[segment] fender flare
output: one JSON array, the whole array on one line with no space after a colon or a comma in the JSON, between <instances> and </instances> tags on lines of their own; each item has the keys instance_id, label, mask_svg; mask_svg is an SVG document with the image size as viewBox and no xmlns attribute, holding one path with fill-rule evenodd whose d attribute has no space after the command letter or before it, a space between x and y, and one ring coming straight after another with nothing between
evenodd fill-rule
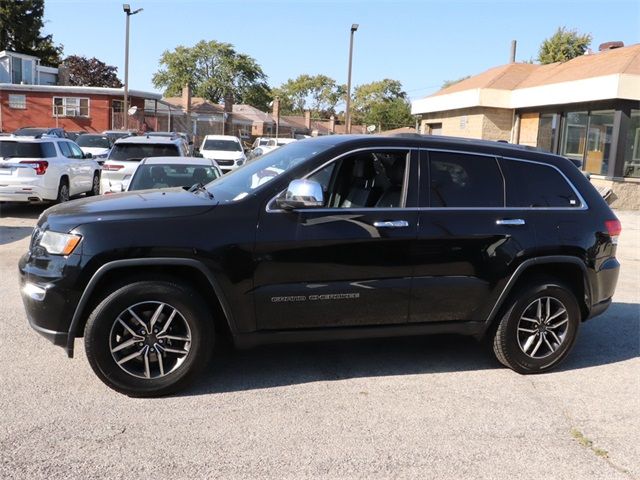
<instances>
[{"instance_id":1,"label":"fender flare","mask_svg":"<svg viewBox=\"0 0 640 480\"><path fill-rule=\"evenodd\" d=\"M231 332L235 333L234 323L231 309L218 282L207 267L200 261L194 259L184 258L160 257L153 257L151 258L143 258L116 260L106 263L97 269L87 284L75 309L68 332L67 339L66 349L68 357L72 358L74 350L74 342L78 332L82 315L89 301L96 286L100 280L106 273L115 269L136 266L184 266L197 269L205 276L220 302L222 309Z\"/></svg>"},{"instance_id":2,"label":"fender flare","mask_svg":"<svg viewBox=\"0 0 640 480\"><path fill-rule=\"evenodd\" d=\"M489 327L494 320L497 313L504 304L509 294L518 280L526 270L535 265L550 264L570 264L577 265L581 270L583 274L584 290L588 299L586 308L591 309L590 300L592 297L591 285L589 279L585 263L577 257L565 255L552 255L533 258L524 261L515 269L493 307L485 323L485 329ZM584 299L577 299L581 302Z\"/></svg>"}]
</instances>

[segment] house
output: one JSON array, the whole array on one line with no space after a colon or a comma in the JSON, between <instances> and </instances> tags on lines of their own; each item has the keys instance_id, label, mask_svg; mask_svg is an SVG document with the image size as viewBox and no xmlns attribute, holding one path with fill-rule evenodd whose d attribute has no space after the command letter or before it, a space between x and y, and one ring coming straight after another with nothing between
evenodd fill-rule
<instances>
[{"instance_id":1,"label":"house","mask_svg":"<svg viewBox=\"0 0 640 480\"><path fill-rule=\"evenodd\" d=\"M54 85L58 84L58 76L59 72L58 68L49 67L41 65L38 57L4 50L6 51L0 51L0 83L6 84L49 85Z\"/></svg>"},{"instance_id":2,"label":"house","mask_svg":"<svg viewBox=\"0 0 640 480\"><path fill-rule=\"evenodd\" d=\"M625 47L618 41L601 45L599 52L581 56L566 62L543 65L514 63L495 67L441 90L430 96L412 102L412 114L420 116L420 131L424 134L437 134L505 141L532 146L578 160L585 171L590 173L594 185L611 187L619 198L617 206L621 208L640 208L637 180L640 176L640 44Z\"/></svg>"}]
</instances>

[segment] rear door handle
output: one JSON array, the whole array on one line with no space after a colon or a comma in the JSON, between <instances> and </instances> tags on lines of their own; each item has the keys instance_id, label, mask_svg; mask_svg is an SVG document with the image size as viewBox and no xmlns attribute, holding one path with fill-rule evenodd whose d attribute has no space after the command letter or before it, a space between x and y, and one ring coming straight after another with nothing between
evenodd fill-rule
<instances>
[{"instance_id":1,"label":"rear door handle","mask_svg":"<svg viewBox=\"0 0 640 480\"><path fill-rule=\"evenodd\" d=\"M409 226L409 222L408 222L404 220L397 220L393 221L375 221L373 224L374 227L379 228L404 228Z\"/></svg>"},{"instance_id":2,"label":"rear door handle","mask_svg":"<svg viewBox=\"0 0 640 480\"><path fill-rule=\"evenodd\" d=\"M525 222L526 223L524 219L499 219L495 221L497 225L518 226L525 225Z\"/></svg>"}]
</instances>

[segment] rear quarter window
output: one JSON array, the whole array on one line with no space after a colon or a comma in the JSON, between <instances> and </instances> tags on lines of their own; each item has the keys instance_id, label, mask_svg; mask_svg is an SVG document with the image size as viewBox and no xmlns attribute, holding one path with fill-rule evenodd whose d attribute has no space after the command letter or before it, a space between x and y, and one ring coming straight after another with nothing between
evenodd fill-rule
<instances>
[{"instance_id":1,"label":"rear quarter window","mask_svg":"<svg viewBox=\"0 0 640 480\"><path fill-rule=\"evenodd\" d=\"M561 173L552 166L520 160L502 159L501 164L506 180L506 201L507 207L539 208L580 207L580 201L575 192Z\"/></svg>"}]
</instances>

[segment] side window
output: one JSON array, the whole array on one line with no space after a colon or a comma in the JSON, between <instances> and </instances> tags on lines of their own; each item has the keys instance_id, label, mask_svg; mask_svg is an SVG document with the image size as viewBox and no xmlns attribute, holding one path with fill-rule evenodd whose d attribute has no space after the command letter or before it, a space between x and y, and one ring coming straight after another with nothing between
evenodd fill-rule
<instances>
[{"instance_id":1,"label":"side window","mask_svg":"<svg viewBox=\"0 0 640 480\"><path fill-rule=\"evenodd\" d=\"M541 164L507 159L502 159L501 163L506 179L506 201L508 207L580 207L580 202L574 191L561 174L553 167Z\"/></svg>"},{"instance_id":2,"label":"side window","mask_svg":"<svg viewBox=\"0 0 640 480\"><path fill-rule=\"evenodd\" d=\"M72 152L73 156L73 158L82 159L84 158L84 155L82 151L77 145L73 143L70 143L64 142L68 144Z\"/></svg>"},{"instance_id":3,"label":"side window","mask_svg":"<svg viewBox=\"0 0 640 480\"><path fill-rule=\"evenodd\" d=\"M57 155L54 144L51 142L45 142L41 144L42 148L42 158L52 158L57 156Z\"/></svg>"},{"instance_id":4,"label":"side window","mask_svg":"<svg viewBox=\"0 0 640 480\"><path fill-rule=\"evenodd\" d=\"M57 143L61 151L62 155L68 158L73 158L73 153L71 150L69 142L62 141Z\"/></svg>"},{"instance_id":5,"label":"side window","mask_svg":"<svg viewBox=\"0 0 640 480\"><path fill-rule=\"evenodd\" d=\"M490 156L473 155L460 153L437 152L429 151L430 193L430 207L462 207L487 208L504 206L504 181L496 159Z\"/></svg>"},{"instance_id":6,"label":"side window","mask_svg":"<svg viewBox=\"0 0 640 480\"><path fill-rule=\"evenodd\" d=\"M330 164L308 178L321 184L325 193L325 206L331 208L394 208L403 207L405 195L404 181L409 155L409 150L372 150L348 155Z\"/></svg>"}]
</instances>

